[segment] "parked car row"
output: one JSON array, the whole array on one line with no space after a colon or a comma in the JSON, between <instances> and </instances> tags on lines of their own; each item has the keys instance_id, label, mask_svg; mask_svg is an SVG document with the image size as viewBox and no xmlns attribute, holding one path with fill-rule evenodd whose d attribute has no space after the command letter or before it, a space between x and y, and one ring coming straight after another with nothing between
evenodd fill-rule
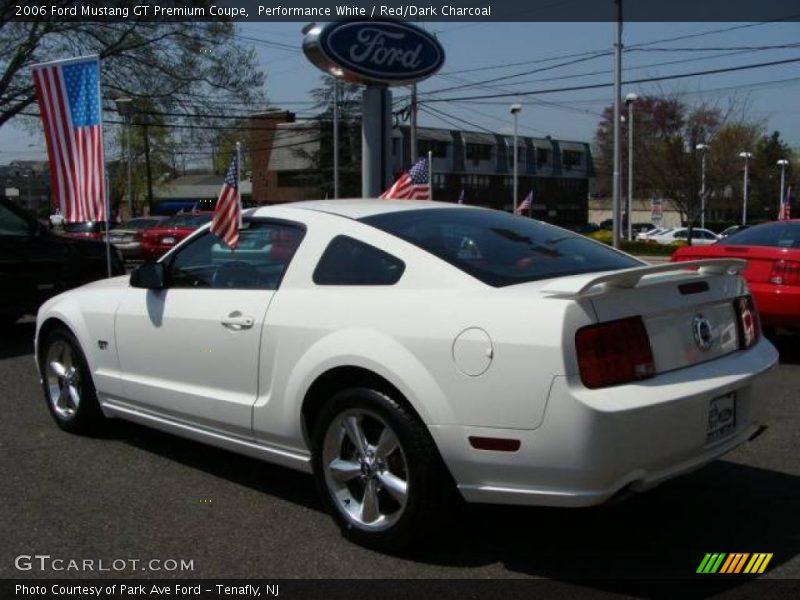
<instances>
[{"instance_id":1,"label":"parked car row","mask_svg":"<svg viewBox=\"0 0 800 600\"><path fill-rule=\"evenodd\" d=\"M118 249L125 260L138 259L155 260L195 230L210 220L212 212L196 212L179 213L171 217L159 216L136 217L123 223L108 223L108 240ZM62 236L105 241L107 231L105 222L101 221L67 223L63 225Z\"/></svg>"}]
</instances>

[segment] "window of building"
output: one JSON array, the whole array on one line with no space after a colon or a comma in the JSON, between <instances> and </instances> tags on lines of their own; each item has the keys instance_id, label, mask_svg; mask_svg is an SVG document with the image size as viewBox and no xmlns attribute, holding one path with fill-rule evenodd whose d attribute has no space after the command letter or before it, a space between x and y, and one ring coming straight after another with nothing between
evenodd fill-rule
<instances>
[{"instance_id":1,"label":"window of building","mask_svg":"<svg viewBox=\"0 0 800 600\"><path fill-rule=\"evenodd\" d=\"M472 174L461 176L461 181L462 187L474 189L484 189L489 187L490 183L490 177L487 175L477 175Z\"/></svg>"},{"instance_id":2,"label":"window of building","mask_svg":"<svg viewBox=\"0 0 800 600\"><path fill-rule=\"evenodd\" d=\"M434 189L445 189L446 185L446 179L445 174L441 173L432 173L432 185Z\"/></svg>"},{"instance_id":3,"label":"window of building","mask_svg":"<svg viewBox=\"0 0 800 600\"><path fill-rule=\"evenodd\" d=\"M354 285L363 286L392 285L398 282L404 272L405 264L399 259L370 245L347 236L339 235L332 240L324 252L313 274L313 282L318 285Z\"/></svg>"},{"instance_id":4,"label":"window of building","mask_svg":"<svg viewBox=\"0 0 800 600\"><path fill-rule=\"evenodd\" d=\"M540 166L549 163L549 157L550 151L545 148L536 148L536 157L537 165Z\"/></svg>"},{"instance_id":5,"label":"window of building","mask_svg":"<svg viewBox=\"0 0 800 600\"><path fill-rule=\"evenodd\" d=\"M421 157L425 157L430 150L433 158L447 158L447 142L436 140L418 140L418 155Z\"/></svg>"},{"instance_id":6,"label":"window of building","mask_svg":"<svg viewBox=\"0 0 800 600\"><path fill-rule=\"evenodd\" d=\"M491 160L491 152L492 148L491 145L472 143L467 143L465 147L466 157L467 159L476 160Z\"/></svg>"},{"instance_id":7,"label":"window of building","mask_svg":"<svg viewBox=\"0 0 800 600\"><path fill-rule=\"evenodd\" d=\"M316 183L311 175L306 171L279 171L277 174L277 187L312 187L316 185Z\"/></svg>"},{"instance_id":8,"label":"window of building","mask_svg":"<svg viewBox=\"0 0 800 600\"><path fill-rule=\"evenodd\" d=\"M570 169L574 167L580 167L582 160L582 153L578 151L572 150L563 150L562 153L562 166L566 169Z\"/></svg>"}]
</instances>

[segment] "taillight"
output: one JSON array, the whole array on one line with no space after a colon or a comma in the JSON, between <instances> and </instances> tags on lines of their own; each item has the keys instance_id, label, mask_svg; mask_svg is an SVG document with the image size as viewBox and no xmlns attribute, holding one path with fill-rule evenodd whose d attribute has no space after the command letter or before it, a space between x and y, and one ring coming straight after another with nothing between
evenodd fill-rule
<instances>
[{"instance_id":1,"label":"taillight","mask_svg":"<svg viewBox=\"0 0 800 600\"><path fill-rule=\"evenodd\" d=\"M580 328L576 335L576 350L582 383L589 388L599 388L652 377L655 373L653 356L648 335L642 318L637 316Z\"/></svg>"},{"instance_id":2,"label":"taillight","mask_svg":"<svg viewBox=\"0 0 800 600\"><path fill-rule=\"evenodd\" d=\"M781 285L800 285L800 262L780 259L774 263L769 279L770 283Z\"/></svg>"},{"instance_id":3,"label":"taillight","mask_svg":"<svg viewBox=\"0 0 800 600\"><path fill-rule=\"evenodd\" d=\"M757 311L753 299L749 294L744 296L737 297L734 302L735 311L737 316L737 325L739 336L739 345L740 349L746 349L754 345L758 340L760 333L760 325Z\"/></svg>"}]
</instances>

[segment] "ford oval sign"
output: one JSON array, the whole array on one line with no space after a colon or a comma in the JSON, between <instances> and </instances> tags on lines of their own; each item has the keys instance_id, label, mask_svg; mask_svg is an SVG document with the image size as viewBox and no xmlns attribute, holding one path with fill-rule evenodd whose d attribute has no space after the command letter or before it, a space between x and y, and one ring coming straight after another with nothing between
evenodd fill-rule
<instances>
[{"instance_id":1,"label":"ford oval sign","mask_svg":"<svg viewBox=\"0 0 800 600\"><path fill-rule=\"evenodd\" d=\"M304 39L303 48L309 60L322 70L347 80L359 83L385 85L405 85L427 78L440 69L444 61L444 50L437 40L427 32L412 25L397 21L375 20L351 20L331 23L322 28L312 27Z\"/></svg>"}]
</instances>

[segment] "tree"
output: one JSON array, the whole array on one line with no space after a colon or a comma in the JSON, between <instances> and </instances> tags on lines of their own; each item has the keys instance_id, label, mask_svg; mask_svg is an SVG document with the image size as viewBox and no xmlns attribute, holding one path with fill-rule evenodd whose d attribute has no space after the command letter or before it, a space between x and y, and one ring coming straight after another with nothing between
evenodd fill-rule
<instances>
[{"instance_id":1,"label":"tree","mask_svg":"<svg viewBox=\"0 0 800 600\"><path fill-rule=\"evenodd\" d=\"M339 172L341 197L361 197L361 99L362 87L354 84L339 80ZM332 77L322 76L320 85L311 92L311 96L316 102L314 109L317 113L313 120L314 125L320 136L318 148L310 152L301 148L293 150L299 157L309 162L312 166L309 172L309 185L317 190L320 197L333 197L333 117L334 81Z\"/></svg>"},{"instance_id":2,"label":"tree","mask_svg":"<svg viewBox=\"0 0 800 600\"><path fill-rule=\"evenodd\" d=\"M756 144L751 167L752 212L758 217L771 219L776 218L779 206L781 170L777 164L778 160L784 159L789 160L791 166L793 155L791 147L782 140L778 131L774 131L771 135L763 135ZM791 168L787 168L785 182L791 183Z\"/></svg>"},{"instance_id":3,"label":"tree","mask_svg":"<svg viewBox=\"0 0 800 600\"><path fill-rule=\"evenodd\" d=\"M683 221L691 226L699 221L701 209L702 161L697 148L698 144L708 144L709 148L706 158L706 211L714 204L731 212L736 202L733 195L743 165L737 155L742 151L752 151L760 133L761 125L745 122L742 118L734 119L736 106L731 104L726 111L704 103L691 107L678 97L646 96L637 101L634 112L634 197L666 197L679 212ZM609 190L613 160L612 129L613 107L608 107L598 127L595 140L597 170L605 179L605 188ZM627 143L622 144L623 165L627 164Z\"/></svg>"},{"instance_id":4,"label":"tree","mask_svg":"<svg viewBox=\"0 0 800 600\"><path fill-rule=\"evenodd\" d=\"M0 14L0 126L29 108L36 101L30 70L34 63L97 53L102 61L102 86L104 97L127 96L137 100L146 99L154 110L179 115L218 115L225 106L221 101L253 103L263 100L264 75L257 69L254 51L237 42L233 23L220 21L210 22L143 21L143 17L131 17L122 22L67 20L49 15L32 22L12 21L14 6L4 2ZM212 1L173 2L168 0L160 5L209 7ZM52 3L64 7L80 4L69 0ZM113 103L104 105L105 110L114 110Z\"/></svg>"}]
</instances>

